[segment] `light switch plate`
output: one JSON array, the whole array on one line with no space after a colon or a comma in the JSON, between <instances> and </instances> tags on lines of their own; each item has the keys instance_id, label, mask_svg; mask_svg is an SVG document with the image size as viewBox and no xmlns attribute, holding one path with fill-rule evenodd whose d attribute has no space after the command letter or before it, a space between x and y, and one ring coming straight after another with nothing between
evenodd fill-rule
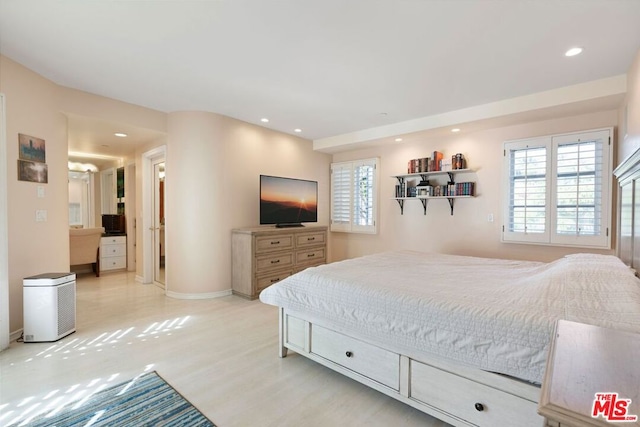
<instances>
[{"instance_id":1,"label":"light switch plate","mask_svg":"<svg viewBox=\"0 0 640 427\"><path fill-rule=\"evenodd\" d=\"M46 222L47 220L47 211L45 210L36 210L35 214L35 218L36 222Z\"/></svg>"},{"instance_id":2,"label":"light switch plate","mask_svg":"<svg viewBox=\"0 0 640 427\"><path fill-rule=\"evenodd\" d=\"M37 186L37 197L40 198L44 198L45 196L45 187L43 186Z\"/></svg>"}]
</instances>

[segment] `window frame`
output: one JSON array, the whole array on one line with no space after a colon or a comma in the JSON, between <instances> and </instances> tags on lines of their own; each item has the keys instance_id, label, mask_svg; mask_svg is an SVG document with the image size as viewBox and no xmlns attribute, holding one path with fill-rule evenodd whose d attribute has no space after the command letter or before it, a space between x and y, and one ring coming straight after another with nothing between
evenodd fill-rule
<instances>
[{"instance_id":1,"label":"window frame","mask_svg":"<svg viewBox=\"0 0 640 427\"><path fill-rule=\"evenodd\" d=\"M330 230L336 232L342 232L372 234L377 234L379 194L379 158L373 158L331 163L331 207ZM368 187L371 195L371 211L370 215L372 223L366 224L359 224L355 219L357 215L358 207L356 195L356 189L355 181L357 169L363 167L373 167L373 173L371 179L371 183ZM336 193L337 187L343 187L343 189L341 193ZM344 176L346 173L348 185L344 185ZM340 173L341 182L337 182ZM348 191L344 191L344 187L348 187Z\"/></svg>"},{"instance_id":2,"label":"window frame","mask_svg":"<svg viewBox=\"0 0 640 427\"><path fill-rule=\"evenodd\" d=\"M597 129L509 141L504 141L503 162L503 223L501 241L505 243L517 243L572 247L611 249L612 205L612 173L613 169L612 160L613 144L612 146L613 127ZM558 155L559 147L566 145L597 139L602 140L602 151L600 197L601 214L598 234L594 235L557 233L558 217ZM515 150L538 147L544 147L547 151L545 180L546 184L545 207L545 231L541 233L533 233L510 231L510 217L512 209L511 176L511 153Z\"/></svg>"}]
</instances>

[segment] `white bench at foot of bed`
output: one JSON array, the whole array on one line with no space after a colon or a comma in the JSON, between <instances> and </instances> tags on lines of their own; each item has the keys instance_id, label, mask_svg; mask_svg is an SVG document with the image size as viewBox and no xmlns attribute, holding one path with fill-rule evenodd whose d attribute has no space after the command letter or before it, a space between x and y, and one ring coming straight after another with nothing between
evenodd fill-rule
<instances>
[{"instance_id":1,"label":"white bench at foot of bed","mask_svg":"<svg viewBox=\"0 0 640 427\"><path fill-rule=\"evenodd\" d=\"M280 307L280 357L285 357L289 349L415 408L455 426L478 426L541 427L545 421L536 413L541 389L531 384L500 375L479 370L436 362L425 359L417 360L379 346L370 344L305 320L303 314L287 312Z\"/></svg>"}]
</instances>

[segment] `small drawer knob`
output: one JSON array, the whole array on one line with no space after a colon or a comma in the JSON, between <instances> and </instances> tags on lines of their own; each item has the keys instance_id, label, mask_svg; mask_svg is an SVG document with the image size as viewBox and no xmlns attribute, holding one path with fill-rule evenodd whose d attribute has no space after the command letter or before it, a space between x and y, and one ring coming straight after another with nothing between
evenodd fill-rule
<instances>
[{"instance_id":1,"label":"small drawer knob","mask_svg":"<svg viewBox=\"0 0 640 427\"><path fill-rule=\"evenodd\" d=\"M351 358L353 355L354 354L350 351L348 351L345 353L348 358Z\"/></svg>"},{"instance_id":2,"label":"small drawer knob","mask_svg":"<svg viewBox=\"0 0 640 427\"><path fill-rule=\"evenodd\" d=\"M479 403L475 403L475 406L474 404L476 410L480 412L484 410L484 406L483 404L478 402Z\"/></svg>"}]
</instances>

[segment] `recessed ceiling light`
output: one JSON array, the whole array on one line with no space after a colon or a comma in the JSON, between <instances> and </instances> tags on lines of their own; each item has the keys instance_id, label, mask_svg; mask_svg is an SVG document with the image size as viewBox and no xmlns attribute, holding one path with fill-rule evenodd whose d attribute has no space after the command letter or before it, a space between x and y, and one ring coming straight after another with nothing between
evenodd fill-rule
<instances>
[{"instance_id":1,"label":"recessed ceiling light","mask_svg":"<svg viewBox=\"0 0 640 427\"><path fill-rule=\"evenodd\" d=\"M451 129L451 132L460 132L461 129L459 128L455 128Z\"/></svg>"},{"instance_id":2,"label":"recessed ceiling light","mask_svg":"<svg viewBox=\"0 0 640 427\"><path fill-rule=\"evenodd\" d=\"M583 49L579 47L574 47L566 51L565 56L570 57L575 56L581 53L582 53Z\"/></svg>"},{"instance_id":3,"label":"recessed ceiling light","mask_svg":"<svg viewBox=\"0 0 640 427\"><path fill-rule=\"evenodd\" d=\"M302 129L298 128L294 129L294 132L299 133L303 132L302 131Z\"/></svg>"},{"instance_id":4,"label":"recessed ceiling light","mask_svg":"<svg viewBox=\"0 0 640 427\"><path fill-rule=\"evenodd\" d=\"M404 139L400 138L397 138L396 137L395 142L400 142Z\"/></svg>"},{"instance_id":5,"label":"recessed ceiling light","mask_svg":"<svg viewBox=\"0 0 640 427\"><path fill-rule=\"evenodd\" d=\"M119 137L123 138L129 136L125 133L119 132L117 132L113 134L117 137Z\"/></svg>"},{"instance_id":6,"label":"recessed ceiling light","mask_svg":"<svg viewBox=\"0 0 640 427\"><path fill-rule=\"evenodd\" d=\"M261 122L266 123L270 122L269 121L269 119L267 118L263 118L262 117Z\"/></svg>"}]
</instances>

